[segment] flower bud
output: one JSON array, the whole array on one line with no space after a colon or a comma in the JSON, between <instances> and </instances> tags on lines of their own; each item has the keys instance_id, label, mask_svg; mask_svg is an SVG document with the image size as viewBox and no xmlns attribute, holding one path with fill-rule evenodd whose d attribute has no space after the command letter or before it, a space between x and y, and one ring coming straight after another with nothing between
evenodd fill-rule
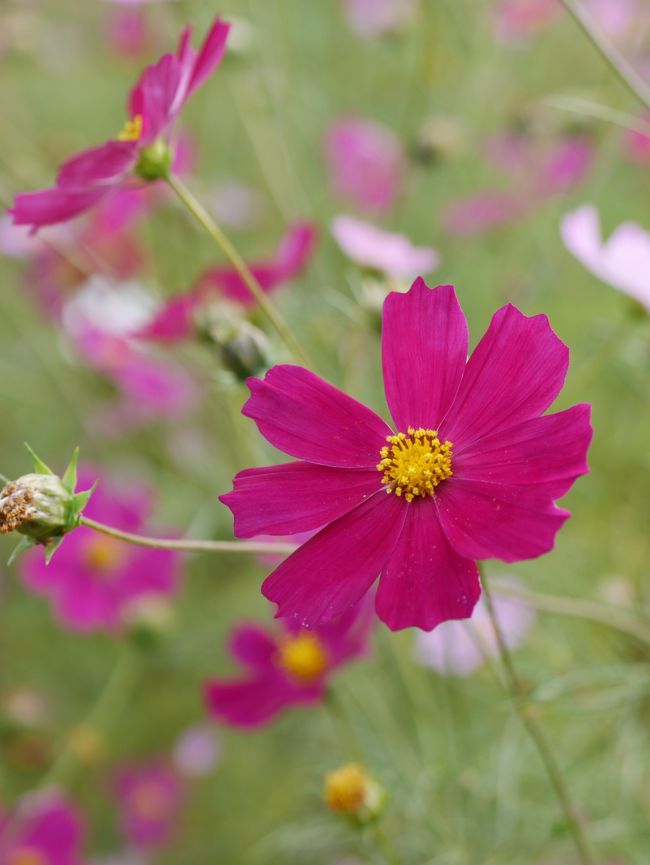
<instances>
[{"instance_id":1,"label":"flower bud","mask_svg":"<svg viewBox=\"0 0 650 865\"><path fill-rule=\"evenodd\" d=\"M163 139L159 139L150 145L141 149L136 167L135 172L140 178L146 181L154 181L168 178L173 160L173 155L170 147Z\"/></svg>"},{"instance_id":2,"label":"flower bud","mask_svg":"<svg viewBox=\"0 0 650 865\"><path fill-rule=\"evenodd\" d=\"M222 365L228 371L239 381L245 381L248 377L260 375L268 369L271 364L269 356L270 352L267 337L262 331L246 320L238 317L216 316L204 324L204 333L216 348Z\"/></svg>"},{"instance_id":3,"label":"flower bud","mask_svg":"<svg viewBox=\"0 0 650 865\"><path fill-rule=\"evenodd\" d=\"M137 647L143 650L154 649L173 633L176 625L176 620L173 608L168 599L152 594L148 594L135 599L127 605L122 614L122 621L130 638Z\"/></svg>"},{"instance_id":4,"label":"flower bud","mask_svg":"<svg viewBox=\"0 0 650 865\"><path fill-rule=\"evenodd\" d=\"M68 515L74 498L57 475L32 473L22 476L18 480L7 483L0 493L0 534L16 531L31 538L38 543L46 543L49 539L63 535L68 524Z\"/></svg>"},{"instance_id":5,"label":"flower bud","mask_svg":"<svg viewBox=\"0 0 650 865\"><path fill-rule=\"evenodd\" d=\"M361 765L354 763L350 763L343 766L338 769L327 774L325 780L324 798L328 808L334 812L352 817L361 822L367 822L379 816L384 807L386 796L385 791L374 779L370 777Z\"/></svg>"}]
</instances>

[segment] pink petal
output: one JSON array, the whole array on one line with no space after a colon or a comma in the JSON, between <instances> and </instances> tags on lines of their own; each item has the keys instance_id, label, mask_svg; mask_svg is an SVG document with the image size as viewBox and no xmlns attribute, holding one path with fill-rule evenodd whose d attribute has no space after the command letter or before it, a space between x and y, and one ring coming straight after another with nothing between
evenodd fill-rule
<instances>
[{"instance_id":1,"label":"pink petal","mask_svg":"<svg viewBox=\"0 0 650 865\"><path fill-rule=\"evenodd\" d=\"M392 553L406 516L406 503L395 496L380 492L365 503L327 526L279 565L263 584L262 591L267 598L278 605L278 615L296 617L303 626L313 627L342 615L347 608L358 602L369 589Z\"/></svg>"},{"instance_id":2,"label":"pink petal","mask_svg":"<svg viewBox=\"0 0 650 865\"><path fill-rule=\"evenodd\" d=\"M262 435L277 448L294 457L327 466L346 468L373 468L378 464L380 450L391 431L387 424L371 410L309 371L298 366L280 365L272 368L263 379L250 378L247 382L252 394L242 409L243 414L255 420Z\"/></svg>"},{"instance_id":3,"label":"pink petal","mask_svg":"<svg viewBox=\"0 0 650 865\"><path fill-rule=\"evenodd\" d=\"M508 485L478 481L462 480L454 477L441 485L436 495L439 516L444 531L453 547L460 555L475 559L496 558L509 562L537 557L553 549L555 536L570 514L556 507L545 492L534 487Z\"/></svg>"},{"instance_id":4,"label":"pink petal","mask_svg":"<svg viewBox=\"0 0 650 865\"><path fill-rule=\"evenodd\" d=\"M276 673L268 676L260 676L248 681L235 682L215 681L207 683L204 690L205 699L210 713L217 718L234 726L247 727L256 727L268 722L287 707L302 703L313 703L322 698L322 686L318 685L300 688L291 684L282 674Z\"/></svg>"},{"instance_id":5,"label":"pink petal","mask_svg":"<svg viewBox=\"0 0 650 865\"><path fill-rule=\"evenodd\" d=\"M458 393L441 426L441 435L453 442L458 450L501 427L512 426L543 413L554 400L562 387L567 372L569 356L568 349L554 333L545 315L526 317L512 305L507 305L495 313L486 333L475 349L466 367Z\"/></svg>"},{"instance_id":6,"label":"pink petal","mask_svg":"<svg viewBox=\"0 0 650 865\"><path fill-rule=\"evenodd\" d=\"M158 311L153 320L132 336L141 339L168 342L181 341L190 338L195 328L195 312L205 299L202 291L195 290L172 298Z\"/></svg>"},{"instance_id":7,"label":"pink petal","mask_svg":"<svg viewBox=\"0 0 650 865\"><path fill-rule=\"evenodd\" d=\"M173 54L166 54L155 64L147 68L131 92L129 102L129 112L131 117L141 115L143 122L143 130L139 145L145 145L151 143L162 133L173 119L177 95L182 82L182 69L178 60Z\"/></svg>"},{"instance_id":8,"label":"pink petal","mask_svg":"<svg viewBox=\"0 0 650 865\"><path fill-rule=\"evenodd\" d=\"M266 669L271 666L272 660L277 650L277 643L265 629L255 624L242 624L234 630L230 642L230 651L234 658L247 666L258 669Z\"/></svg>"},{"instance_id":9,"label":"pink petal","mask_svg":"<svg viewBox=\"0 0 650 865\"><path fill-rule=\"evenodd\" d=\"M261 534L274 535L291 535L320 528L351 510L370 496L382 489L380 473L375 469L366 471L331 468L304 462L290 463L241 471L234 479L234 490L219 499L232 510L235 520L235 536L247 539Z\"/></svg>"},{"instance_id":10,"label":"pink petal","mask_svg":"<svg viewBox=\"0 0 650 865\"><path fill-rule=\"evenodd\" d=\"M109 191L109 187L101 186L90 189L78 190L67 190L58 188L52 188L21 194L15 198L12 214L15 225L31 225L34 231L40 227L67 221L90 209L100 201Z\"/></svg>"},{"instance_id":11,"label":"pink petal","mask_svg":"<svg viewBox=\"0 0 650 865\"><path fill-rule=\"evenodd\" d=\"M467 356L468 332L466 321L452 286L440 286L432 290L419 277L405 295L392 291L385 300L383 312L382 345L383 372L387 402L397 428L404 432L409 427L436 428L452 401L460 384Z\"/></svg>"},{"instance_id":12,"label":"pink petal","mask_svg":"<svg viewBox=\"0 0 650 865\"><path fill-rule=\"evenodd\" d=\"M136 160L138 147L137 142L112 140L93 148L88 149L67 160L61 167L57 176L57 185L63 188L71 190L78 190L86 187L114 183L133 168Z\"/></svg>"},{"instance_id":13,"label":"pink petal","mask_svg":"<svg viewBox=\"0 0 650 865\"><path fill-rule=\"evenodd\" d=\"M376 600L377 615L394 631L409 627L417 627L427 631L450 619L464 619L470 617L481 592L477 568L474 562L457 554L450 545L441 527L433 501L423 500L407 505L405 522L398 541L381 575Z\"/></svg>"},{"instance_id":14,"label":"pink petal","mask_svg":"<svg viewBox=\"0 0 650 865\"><path fill-rule=\"evenodd\" d=\"M186 98L202 85L220 64L225 53L227 40L231 25L221 20L216 18L205 39L194 64L187 91Z\"/></svg>"},{"instance_id":15,"label":"pink petal","mask_svg":"<svg viewBox=\"0 0 650 865\"><path fill-rule=\"evenodd\" d=\"M592 435L589 405L580 404L561 412L532 419L484 437L453 454L454 479L486 481L509 485L533 485L539 490L543 488L553 498L558 498L566 493L576 478L588 472L586 454Z\"/></svg>"}]
</instances>

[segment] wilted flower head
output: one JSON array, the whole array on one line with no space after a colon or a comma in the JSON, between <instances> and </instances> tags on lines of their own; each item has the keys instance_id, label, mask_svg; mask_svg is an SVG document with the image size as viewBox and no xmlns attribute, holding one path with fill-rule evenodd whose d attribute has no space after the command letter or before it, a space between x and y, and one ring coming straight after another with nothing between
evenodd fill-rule
<instances>
[{"instance_id":1,"label":"wilted flower head","mask_svg":"<svg viewBox=\"0 0 650 865\"><path fill-rule=\"evenodd\" d=\"M230 644L231 653L247 670L239 680L210 680L205 687L205 696L210 713L218 719L234 726L247 727L259 726L268 722L285 709L296 705L314 703L323 699L327 682L336 669L350 660L365 654L372 613L368 604L350 609L336 621L309 631L302 629L294 622L282 622L279 631L274 632L254 624L243 624L234 631Z\"/></svg>"},{"instance_id":2,"label":"wilted flower head","mask_svg":"<svg viewBox=\"0 0 650 865\"><path fill-rule=\"evenodd\" d=\"M170 839L176 830L184 799L183 787L179 778L168 766L160 762L125 767L118 772L115 787L115 792L120 815L121 830L126 840L137 849L148 850L163 847Z\"/></svg>"},{"instance_id":3,"label":"wilted flower head","mask_svg":"<svg viewBox=\"0 0 650 865\"><path fill-rule=\"evenodd\" d=\"M499 649L485 602L480 598L469 620L460 622L456 621L445 622L432 632L417 632L414 653L417 661L446 675L469 676L490 658L499 656ZM524 600L495 593L493 599L495 614L508 648L514 650L522 644L534 622L535 616L534 610Z\"/></svg>"},{"instance_id":4,"label":"wilted flower head","mask_svg":"<svg viewBox=\"0 0 650 865\"><path fill-rule=\"evenodd\" d=\"M395 423L395 431L380 416L304 368L286 365L273 367L262 380L250 379L251 397L242 409L269 442L299 461L239 472L234 481L234 490L220 499L232 509L238 538L320 530L274 570L263 585L263 594L278 606L278 613L313 628L341 614L365 595L381 573L376 600L377 615L394 630L414 626L429 630L447 619L469 618L481 591L475 559L496 557L508 562L540 556L552 549L556 533L570 515L554 504L587 469L586 453L591 437L588 405L578 405L552 415L543 415L561 390L568 367L568 349L552 331L545 315L527 318L511 304L499 310L468 361L468 327L452 286L431 289L419 278L407 293L390 293L384 303L382 343L384 383L388 405Z\"/></svg>"},{"instance_id":5,"label":"wilted flower head","mask_svg":"<svg viewBox=\"0 0 650 865\"><path fill-rule=\"evenodd\" d=\"M598 212L594 205L586 204L565 216L561 223L561 236L568 250L593 274L616 289L628 295L643 306L650 315L650 233L633 222L626 222L620 225L607 240L603 241Z\"/></svg>"},{"instance_id":6,"label":"wilted flower head","mask_svg":"<svg viewBox=\"0 0 650 865\"><path fill-rule=\"evenodd\" d=\"M328 808L333 812L354 818L361 822L367 822L377 817L383 809L386 798L385 790L374 780L359 763L349 763L325 775L324 798Z\"/></svg>"},{"instance_id":7,"label":"wilted flower head","mask_svg":"<svg viewBox=\"0 0 650 865\"><path fill-rule=\"evenodd\" d=\"M399 139L392 130L376 122L360 117L350 117L337 120L328 130L325 143L325 154L328 165L332 191L335 196L349 202L363 210L377 214L386 212L392 207L402 190L406 166L406 159Z\"/></svg>"},{"instance_id":8,"label":"wilted flower head","mask_svg":"<svg viewBox=\"0 0 650 865\"><path fill-rule=\"evenodd\" d=\"M435 250L427 247L415 247L405 235L389 232L350 216L340 215L332 221L332 233L337 243L345 255L362 267L378 271L392 278L412 279L418 274L426 274L436 269L439 264L439 257Z\"/></svg>"},{"instance_id":9,"label":"wilted flower head","mask_svg":"<svg viewBox=\"0 0 650 865\"><path fill-rule=\"evenodd\" d=\"M78 809L59 794L49 792L25 800L19 804L18 813L0 816L0 865L83 865L85 858L82 851L85 833L84 821Z\"/></svg>"},{"instance_id":10,"label":"wilted flower head","mask_svg":"<svg viewBox=\"0 0 650 865\"><path fill-rule=\"evenodd\" d=\"M113 139L101 145L80 152L62 165L54 188L22 194L16 197L12 212L15 224L31 226L35 230L40 227L70 220L96 205L117 187L131 183L134 177L146 181L166 178L174 158L170 137L172 125L190 95L203 84L220 63L225 52L229 25L217 18L212 25L199 51L195 51L190 44L191 28L187 27L182 33L176 54L166 54L154 65L148 67L130 93L128 109L129 117L122 131Z\"/></svg>"}]
</instances>

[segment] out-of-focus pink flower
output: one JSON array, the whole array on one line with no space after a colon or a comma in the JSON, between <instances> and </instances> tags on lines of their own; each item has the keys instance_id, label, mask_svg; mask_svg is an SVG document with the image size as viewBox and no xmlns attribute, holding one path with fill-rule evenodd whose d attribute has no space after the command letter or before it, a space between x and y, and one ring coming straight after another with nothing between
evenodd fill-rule
<instances>
[{"instance_id":1,"label":"out-of-focus pink flower","mask_svg":"<svg viewBox=\"0 0 650 865\"><path fill-rule=\"evenodd\" d=\"M647 134L637 130L626 130L624 141L625 152L629 159L634 163L645 166L650 166L650 131ZM650 112L646 112L639 117L648 125L649 131L650 129Z\"/></svg>"},{"instance_id":2,"label":"out-of-focus pink flower","mask_svg":"<svg viewBox=\"0 0 650 865\"><path fill-rule=\"evenodd\" d=\"M328 130L325 142L325 154L328 165L331 189L334 195L366 211L378 214L386 212L393 206L403 187L406 162L401 142L392 130L376 122L359 117L348 117L336 121Z\"/></svg>"},{"instance_id":3,"label":"out-of-focus pink flower","mask_svg":"<svg viewBox=\"0 0 650 865\"><path fill-rule=\"evenodd\" d=\"M114 189L133 182L134 174L150 180L150 168L144 169L142 159L150 165L156 144L164 139L168 146L172 125L190 95L203 84L221 62L225 51L229 25L217 18L212 25L199 51L195 51L190 45L191 27L183 31L176 54L166 54L154 65L148 67L130 93L128 110L129 120L117 138L78 153L62 165L53 188L22 194L16 197L12 212L15 224L31 226L34 231L43 226L67 221L94 207Z\"/></svg>"},{"instance_id":4,"label":"out-of-focus pink flower","mask_svg":"<svg viewBox=\"0 0 650 865\"><path fill-rule=\"evenodd\" d=\"M197 724L185 730L175 744L173 754L174 766L181 775L190 778L197 778L204 777L212 773L218 764L221 752L214 728L206 724Z\"/></svg>"},{"instance_id":5,"label":"out-of-focus pink flower","mask_svg":"<svg viewBox=\"0 0 650 865\"><path fill-rule=\"evenodd\" d=\"M148 850L163 847L170 839L176 830L184 799L183 787L177 775L165 763L155 762L142 765L125 767L118 772L116 780L115 789L120 816L121 829L126 840L137 849Z\"/></svg>"},{"instance_id":6,"label":"out-of-focus pink flower","mask_svg":"<svg viewBox=\"0 0 650 865\"><path fill-rule=\"evenodd\" d=\"M364 655L367 649L369 633L374 618L371 605L365 602L349 609L337 620L310 630L301 629L295 621L283 620L275 632L255 624L241 624L233 633L230 645L230 653L246 670L238 680L212 680L205 684L205 696L209 711L215 718L237 727L255 727L267 723L284 710L293 706L318 702L323 699L327 682L335 670L352 659Z\"/></svg>"},{"instance_id":7,"label":"out-of-focus pink flower","mask_svg":"<svg viewBox=\"0 0 650 865\"><path fill-rule=\"evenodd\" d=\"M401 31L411 22L415 14L417 6L417 0L343 0L343 8L348 25L353 32L364 38L372 38Z\"/></svg>"},{"instance_id":8,"label":"out-of-focus pink flower","mask_svg":"<svg viewBox=\"0 0 650 865\"><path fill-rule=\"evenodd\" d=\"M77 808L60 795L48 792L25 800L20 806L18 812L4 819L0 815L0 865L81 865L85 860L82 850L85 837L85 821Z\"/></svg>"},{"instance_id":9,"label":"out-of-focus pink flower","mask_svg":"<svg viewBox=\"0 0 650 865\"><path fill-rule=\"evenodd\" d=\"M611 39L620 39L628 35L637 18L641 9L638 0L583 0L586 10L594 20L599 28Z\"/></svg>"},{"instance_id":10,"label":"out-of-focus pink flower","mask_svg":"<svg viewBox=\"0 0 650 865\"><path fill-rule=\"evenodd\" d=\"M332 233L337 243L345 255L362 267L379 271L389 277L396 278L412 279L418 274L427 274L439 267L439 257L436 251L428 247L415 247L405 235L385 231L373 225L350 216L341 215L332 220Z\"/></svg>"},{"instance_id":11,"label":"out-of-focus pink flower","mask_svg":"<svg viewBox=\"0 0 650 865\"><path fill-rule=\"evenodd\" d=\"M482 190L466 198L449 201L442 209L442 226L448 233L459 235L477 235L508 225L527 216L549 198L569 191L584 179L593 161L594 151L591 142L582 135L565 136L549 142L539 142L527 134L507 134L493 137L487 143L485 150L487 160L506 174L509 188Z\"/></svg>"},{"instance_id":12,"label":"out-of-focus pink flower","mask_svg":"<svg viewBox=\"0 0 650 865\"><path fill-rule=\"evenodd\" d=\"M247 382L252 395L242 410L270 443L295 461L245 470L235 475L233 490L219 499L233 511L235 536L246 539L260 534L285 535L322 528L275 569L262 585L262 594L278 606L278 614L312 628L334 619L367 594L377 580L376 613L393 630L416 626L430 631L445 620L469 618L481 591L476 560L493 557L509 562L541 556L552 549L558 531L570 515L555 504L588 469L586 456L591 438L590 406L583 404L552 414L544 414L563 387L570 355L543 315L527 317L510 304L498 310L468 361L468 326L452 285L431 288L419 277L407 293L390 292L383 304L382 359L385 394L395 427L368 408L301 366L280 365Z\"/></svg>"},{"instance_id":13,"label":"out-of-focus pink flower","mask_svg":"<svg viewBox=\"0 0 650 865\"><path fill-rule=\"evenodd\" d=\"M21 575L26 587L49 598L61 623L70 630L80 632L120 630L123 613L134 600L151 595L169 595L175 591L180 578L180 560L178 555L170 551L134 547L82 526L70 533L49 566L35 550L20 559ZM115 488L108 479L87 468L80 473L80 488L89 488L98 477L100 482L85 510L87 516L126 531L151 533L146 531L152 508L152 497L147 489L133 486Z\"/></svg>"},{"instance_id":14,"label":"out-of-focus pink flower","mask_svg":"<svg viewBox=\"0 0 650 865\"><path fill-rule=\"evenodd\" d=\"M567 249L589 270L600 279L639 302L650 314L650 233L632 221L621 224L606 241L603 240L598 212L594 205L586 204L565 216L561 223L561 235Z\"/></svg>"},{"instance_id":15,"label":"out-of-focus pink flower","mask_svg":"<svg viewBox=\"0 0 650 865\"><path fill-rule=\"evenodd\" d=\"M502 41L515 42L527 39L539 33L557 19L562 10L560 0L500 0L495 8L493 16L493 28L495 36Z\"/></svg>"},{"instance_id":16,"label":"out-of-focus pink flower","mask_svg":"<svg viewBox=\"0 0 650 865\"><path fill-rule=\"evenodd\" d=\"M141 57L150 50L151 36L146 18L141 9L137 8L131 4L128 8L124 6L109 10L106 24L106 40L111 51L116 55L130 59Z\"/></svg>"},{"instance_id":17,"label":"out-of-focus pink flower","mask_svg":"<svg viewBox=\"0 0 650 865\"><path fill-rule=\"evenodd\" d=\"M205 271L190 291L185 294L174 297L164 306L151 322L137 332L137 336L141 339L171 342L190 338L196 327L195 317L198 309L216 298L225 298L245 307L253 306L256 302L239 274L233 268L219 267ZM314 252L317 236L315 227L308 223L296 223L287 232L281 242L273 259L250 264L251 271L265 292L271 293L282 285L299 276L304 271Z\"/></svg>"},{"instance_id":18,"label":"out-of-focus pink flower","mask_svg":"<svg viewBox=\"0 0 650 865\"><path fill-rule=\"evenodd\" d=\"M469 676L486 662L486 658L498 657L499 651L498 646L484 600L480 598L469 620L446 622L432 632L419 632L416 637L414 650L416 661L445 675ZM494 594L495 613L508 648L516 649L523 643L535 620L535 612L527 603L518 598Z\"/></svg>"}]
</instances>

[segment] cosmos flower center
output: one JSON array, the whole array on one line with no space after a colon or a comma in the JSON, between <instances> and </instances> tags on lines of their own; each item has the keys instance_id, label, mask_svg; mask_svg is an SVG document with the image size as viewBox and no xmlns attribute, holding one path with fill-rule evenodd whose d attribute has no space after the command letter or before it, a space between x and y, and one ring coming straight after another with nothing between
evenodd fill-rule
<instances>
[{"instance_id":1,"label":"cosmos flower center","mask_svg":"<svg viewBox=\"0 0 650 865\"><path fill-rule=\"evenodd\" d=\"M143 119L142 115L138 114L127 121L117 137L117 140L122 141L139 141L141 137L143 128Z\"/></svg>"},{"instance_id":2,"label":"cosmos flower center","mask_svg":"<svg viewBox=\"0 0 650 865\"><path fill-rule=\"evenodd\" d=\"M452 475L452 443L447 440L441 443L437 430L409 427L406 433L401 432L387 437L388 444L380 450L381 459L377 466L377 470L383 473L382 481L389 493L393 492L398 496L402 496L410 503L417 497L424 498L433 494L437 486Z\"/></svg>"},{"instance_id":3,"label":"cosmos flower center","mask_svg":"<svg viewBox=\"0 0 650 865\"><path fill-rule=\"evenodd\" d=\"M107 576L119 568L124 559L125 553L123 545L119 540L100 535L93 535L88 540L83 553L83 560L86 566L98 576L103 577Z\"/></svg>"},{"instance_id":4,"label":"cosmos flower center","mask_svg":"<svg viewBox=\"0 0 650 865\"><path fill-rule=\"evenodd\" d=\"M22 847L9 854L7 865L47 865L48 860L45 857L39 850L33 847Z\"/></svg>"},{"instance_id":5,"label":"cosmos flower center","mask_svg":"<svg viewBox=\"0 0 650 865\"><path fill-rule=\"evenodd\" d=\"M311 632L305 632L284 638L279 644L277 654L277 662L280 668L292 678L301 684L309 684L320 678L328 667L328 655L324 646L317 636Z\"/></svg>"},{"instance_id":6,"label":"cosmos flower center","mask_svg":"<svg viewBox=\"0 0 650 865\"><path fill-rule=\"evenodd\" d=\"M142 820L151 821L165 819L168 815L170 811L171 803L168 792L159 785L152 781L142 783L136 787L131 796L131 806L135 814Z\"/></svg>"}]
</instances>

